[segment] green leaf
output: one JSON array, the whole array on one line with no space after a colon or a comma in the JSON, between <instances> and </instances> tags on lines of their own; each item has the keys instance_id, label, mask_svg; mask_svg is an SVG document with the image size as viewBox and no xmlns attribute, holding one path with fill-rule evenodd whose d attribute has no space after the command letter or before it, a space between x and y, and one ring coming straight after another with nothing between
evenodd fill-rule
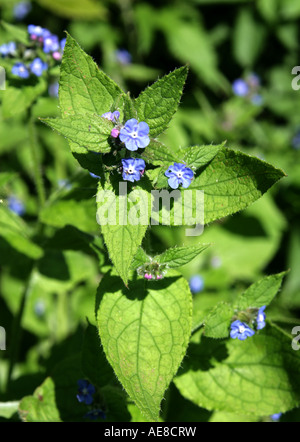
<instances>
[{"instance_id":1,"label":"green leaf","mask_svg":"<svg viewBox=\"0 0 300 442\"><path fill-rule=\"evenodd\" d=\"M137 111L138 121L144 121L149 125L151 137L155 137L162 133L167 127L178 107L187 75L188 70L187 65L176 70L165 76L143 91L135 101L135 107Z\"/></svg>"},{"instance_id":2,"label":"green leaf","mask_svg":"<svg viewBox=\"0 0 300 442\"><path fill-rule=\"evenodd\" d=\"M108 360L112 366L117 376L130 397L147 418L153 421L157 421L161 402L165 391L178 369L187 348L191 329L192 311L192 300L187 282L173 271L164 280L148 283L143 280L139 280L130 285L130 290L125 289L117 278L109 275L104 278L99 287L97 303L97 319L102 343Z\"/></svg>"},{"instance_id":3,"label":"green leaf","mask_svg":"<svg viewBox=\"0 0 300 442\"><path fill-rule=\"evenodd\" d=\"M4 173L0 173L0 188L4 186L9 182L16 176L15 173L11 172L2 172Z\"/></svg>"},{"instance_id":4,"label":"green leaf","mask_svg":"<svg viewBox=\"0 0 300 442\"><path fill-rule=\"evenodd\" d=\"M102 114L111 110L122 109L125 95L118 85L99 69L91 57L86 54L79 46L75 40L68 34L61 66L61 71L59 93L59 100L62 113L62 118L65 118L82 113L101 116ZM94 154L88 152L84 147L80 145L80 141L75 143L70 140L69 144L74 157L78 160L81 166L97 174L96 165L97 161Z\"/></svg>"},{"instance_id":5,"label":"green leaf","mask_svg":"<svg viewBox=\"0 0 300 442\"><path fill-rule=\"evenodd\" d=\"M152 199L147 185L142 189L128 189L128 183L120 183L125 187L120 195L119 189L115 191L111 184L106 182L103 189L99 182L97 197L97 218L98 222L101 226L101 230L111 259L118 273L123 280L125 284L127 284L129 272L133 259L143 239L149 224L149 218L151 213ZM142 194L138 191L142 190Z\"/></svg>"},{"instance_id":6,"label":"green leaf","mask_svg":"<svg viewBox=\"0 0 300 442\"><path fill-rule=\"evenodd\" d=\"M280 330L274 327L267 326L264 330L243 342L236 340L230 340L225 344L221 341L216 341L206 338L202 338L199 344L194 344L190 348L190 356L186 358L182 372L175 379L175 384L183 396L196 404L209 410L223 411L261 416L268 416L281 411L283 413L300 405L300 382L298 374L300 369L300 353L292 350L291 343L291 338ZM211 347L214 342L219 346L211 354Z\"/></svg>"},{"instance_id":7,"label":"green leaf","mask_svg":"<svg viewBox=\"0 0 300 442\"><path fill-rule=\"evenodd\" d=\"M59 412L56 406L55 397L55 384L51 378L47 378L41 386L37 388L32 396L28 396L22 399L19 406L19 413L21 418L23 422L61 422Z\"/></svg>"},{"instance_id":8,"label":"green leaf","mask_svg":"<svg viewBox=\"0 0 300 442\"><path fill-rule=\"evenodd\" d=\"M269 305L278 292L282 284L283 279L287 274L289 272L282 272L282 273L265 277L259 281L251 285L243 294L239 296L236 302L236 309L240 310L244 310L248 308L258 308Z\"/></svg>"},{"instance_id":9,"label":"green leaf","mask_svg":"<svg viewBox=\"0 0 300 442\"><path fill-rule=\"evenodd\" d=\"M137 252L133 259L131 267L134 269L138 268L139 267L146 263L148 263L150 259L143 249L140 247L139 247Z\"/></svg>"},{"instance_id":10,"label":"green leaf","mask_svg":"<svg viewBox=\"0 0 300 442\"><path fill-rule=\"evenodd\" d=\"M153 259L161 264L167 264L169 268L174 268L182 266L187 264L195 258L201 253L209 247L209 244L200 244L202 245L187 247L179 247L171 248L167 250L162 254L155 257Z\"/></svg>"},{"instance_id":11,"label":"green leaf","mask_svg":"<svg viewBox=\"0 0 300 442\"><path fill-rule=\"evenodd\" d=\"M40 258L43 254L43 250L29 238L29 230L26 224L16 215L10 211L2 205L0 205L0 236L4 237L7 242L14 248L21 253L31 258L36 259Z\"/></svg>"},{"instance_id":12,"label":"green leaf","mask_svg":"<svg viewBox=\"0 0 300 442\"><path fill-rule=\"evenodd\" d=\"M229 328L232 321L232 318L234 314L234 307L226 303L222 302L217 305L209 314L204 320L205 327L204 332L205 336L211 338L220 339L228 337L229 333Z\"/></svg>"},{"instance_id":13,"label":"green leaf","mask_svg":"<svg viewBox=\"0 0 300 442\"><path fill-rule=\"evenodd\" d=\"M94 0L64 0L63 2L60 0L37 0L39 4L43 7L48 9L58 16L65 17L70 19L89 20L94 20L103 19L106 15L106 10L104 6L100 3Z\"/></svg>"},{"instance_id":14,"label":"green leaf","mask_svg":"<svg viewBox=\"0 0 300 442\"><path fill-rule=\"evenodd\" d=\"M0 417L4 418L9 419L18 411L19 402L17 401L12 401L8 402L0 402Z\"/></svg>"},{"instance_id":15,"label":"green leaf","mask_svg":"<svg viewBox=\"0 0 300 442\"><path fill-rule=\"evenodd\" d=\"M225 143L219 145L197 146L193 146L187 149L183 162L187 164L187 166L197 169L205 165L214 159L214 158L225 145Z\"/></svg>"},{"instance_id":16,"label":"green leaf","mask_svg":"<svg viewBox=\"0 0 300 442\"><path fill-rule=\"evenodd\" d=\"M62 119L58 118L52 119L42 119L42 121L70 140L79 144L95 152L108 153L112 149L108 141L111 131L113 127L113 123L105 118L95 116L79 115L78 115Z\"/></svg>"},{"instance_id":17,"label":"green leaf","mask_svg":"<svg viewBox=\"0 0 300 442\"><path fill-rule=\"evenodd\" d=\"M97 328L93 325L89 324L85 332L82 350L82 358L81 360L82 370L85 376L89 379L91 383L98 387L103 386L115 380L115 376L111 368L106 359L105 355L101 346L101 342L99 336Z\"/></svg>"},{"instance_id":18,"label":"green leaf","mask_svg":"<svg viewBox=\"0 0 300 442\"><path fill-rule=\"evenodd\" d=\"M31 85L24 85L22 82L22 86L18 88L11 85L9 85L3 93L2 98L2 112L3 118L9 118L14 116L18 113L23 112L30 107L33 102L41 95L46 91L47 85L44 79L40 77L35 84Z\"/></svg>"},{"instance_id":19,"label":"green leaf","mask_svg":"<svg viewBox=\"0 0 300 442\"><path fill-rule=\"evenodd\" d=\"M1 23L6 32L10 35L10 38L17 42L23 43L23 44L27 45L29 42L28 34L27 30L22 29L18 26L13 25L2 21Z\"/></svg>"},{"instance_id":20,"label":"green leaf","mask_svg":"<svg viewBox=\"0 0 300 442\"><path fill-rule=\"evenodd\" d=\"M268 189L280 179L285 176L284 172L257 158L246 155L240 152L227 149L222 149L220 152L191 184L189 189L198 189L204 191L205 223L208 223L239 211L245 208L261 197Z\"/></svg>"},{"instance_id":21,"label":"green leaf","mask_svg":"<svg viewBox=\"0 0 300 442\"><path fill-rule=\"evenodd\" d=\"M177 159L176 155L169 148L163 144L155 140L151 140L150 143L145 150L141 153L141 157L146 161L155 165L164 165L166 171L170 164L174 163Z\"/></svg>"}]
</instances>

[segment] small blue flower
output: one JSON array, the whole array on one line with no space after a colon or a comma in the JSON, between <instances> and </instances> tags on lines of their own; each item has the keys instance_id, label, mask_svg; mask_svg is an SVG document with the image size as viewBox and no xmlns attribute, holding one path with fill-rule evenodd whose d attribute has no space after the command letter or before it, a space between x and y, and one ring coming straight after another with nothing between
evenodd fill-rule
<instances>
[{"instance_id":1,"label":"small blue flower","mask_svg":"<svg viewBox=\"0 0 300 442\"><path fill-rule=\"evenodd\" d=\"M126 148L131 151L135 151L139 148L145 148L150 143L149 132L149 127L147 123L143 122L138 123L138 121L134 118L127 121L124 126L120 131L119 137L121 141L125 143Z\"/></svg>"},{"instance_id":2,"label":"small blue flower","mask_svg":"<svg viewBox=\"0 0 300 442\"><path fill-rule=\"evenodd\" d=\"M277 413L270 416L272 420L272 421L276 422L279 421L282 415L282 413Z\"/></svg>"},{"instance_id":3,"label":"small blue flower","mask_svg":"<svg viewBox=\"0 0 300 442\"><path fill-rule=\"evenodd\" d=\"M249 91L249 85L242 79L239 79L235 80L232 86L233 91L235 95L243 97L248 95Z\"/></svg>"},{"instance_id":4,"label":"small blue flower","mask_svg":"<svg viewBox=\"0 0 300 442\"><path fill-rule=\"evenodd\" d=\"M89 412L84 415L84 418L87 418L93 420L98 420L96 419L100 418L104 420L106 419L106 415L102 410L98 408L99 409L94 409L89 411Z\"/></svg>"},{"instance_id":5,"label":"small blue flower","mask_svg":"<svg viewBox=\"0 0 300 442\"><path fill-rule=\"evenodd\" d=\"M235 320L231 325L231 330L230 334L231 338L235 339L238 338L238 339L243 341L249 337L253 336L255 333L248 325L238 320Z\"/></svg>"},{"instance_id":6,"label":"small blue flower","mask_svg":"<svg viewBox=\"0 0 300 442\"><path fill-rule=\"evenodd\" d=\"M47 53L59 51L60 47L60 43L58 37L55 35L54 35L51 34L43 38L43 49L44 53Z\"/></svg>"},{"instance_id":7,"label":"small blue flower","mask_svg":"<svg viewBox=\"0 0 300 442\"><path fill-rule=\"evenodd\" d=\"M191 292L195 294L196 293L203 291L204 287L204 282L203 278L199 275L195 275L189 279L189 284Z\"/></svg>"},{"instance_id":8,"label":"small blue flower","mask_svg":"<svg viewBox=\"0 0 300 442\"><path fill-rule=\"evenodd\" d=\"M40 38L44 38L49 35L51 35L50 31L40 26L32 25L28 25L28 32L32 40L36 40Z\"/></svg>"},{"instance_id":9,"label":"small blue flower","mask_svg":"<svg viewBox=\"0 0 300 442\"><path fill-rule=\"evenodd\" d=\"M47 70L48 66L48 64L44 62L39 58L35 58L31 64L30 65L30 71L35 75L39 77L41 76L44 70Z\"/></svg>"},{"instance_id":10,"label":"small blue flower","mask_svg":"<svg viewBox=\"0 0 300 442\"><path fill-rule=\"evenodd\" d=\"M184 164L178 163L174 163L173 165L169 167L167 171L165 172L165 176L168 177L168 182L169 186L173 189L177 189L181 184L183 188L188 188L191 183L194 177L194 175L193 171Z\"/></svg>"},{"instance_id":11,"label":"small blue flower","mask_svg":"<svg viewBox=\"0 0 300 442\"><path fill-rule=\"evenodd\" d=\"M120 116L120 112L119 111L109 112L111 111L107 112L101 115L101 117L105 118L111 121L116 123Z\"/></svg>"},{"instance_id":12,"label":"small blue flower","mask_svg":"<svg viewBox=\"0 0 300 442\"><path fill-rule=\"evenodd\" d=\"M54 97L58 97L59 89L59 83L57 82L50 84L48 90L49 96Z\"/></svg>"},{"instance_id":13,"label":"small blue flower","mask_svg":"<svg viewBox=\"0 0 300 442\"><path fill-rule=\"evenodd\" d=\"M44 300L40 299L36 301L34 305L34 310L35 314L39 317L41 317L45 314L46 308Z\"/></svg>"},{"instance_id":14,"label":"small blue flower","mask_svg":"<svg viewBox=\"0 0 300 442\"><path fill-rule=\"evenodd\" d=\"M23 63L19 62L16 62L12 68L12 74L21 78L25 79L29 78L30 74L28 69Z\"/></svg>"},{"instance_id":15,"label":"small blue flower","mask_svg":"<svg viewBox=\"0 0 300 442\"><path fill-rule=\"evenodd\" d=\"M299 150L300 148L300 131L298 131L295 135L292 140L292 147L297 150Z\"/></svg>"},{"instance_id":16,"label":"small blue flower","mask_svg":"<svg viewBox=\"0 0 300 442\"><path fill-rule=\"evenodd\" d=\"M88 405L92 404L93 400L93 396L95 392L95 387L86 380L78 380L78 391L77 398L79 402L82 402Z\"/></svg>"},{"instance_id":17,"label":"small blue flower","mask_svg":"<svg viewBox=\"0 0 300 442\"><path fill-rule=\"evenodd\" d=\"M26 1L23 1L18 3L14 6L14 10L13 11L15 19L20 21L24 19L22 18L25 18L31 10L31 3Z\"/></svg>"},{"instance_id":18,"label":"small blue flower","mask_svg":"<svg viewBox=\"0 0 300 442\"><path fill-rule=\"evenodd\" d=\"M16 55L16 49L17 51L16 43L14 42L9 42L9 43L1 45L0 48L0 54L4 56L11 55Z\"/></svg>"},{"instance_id":19,"label":"small blue flower","mask_svg":"<svg viewBox=\"0 0 300 442\"><path fill-rule=\"evenodd\" d=\"M125 49L119 49L115 51L115 53L116 57L120 64L121 63L123 65L127 65L131 63L132 59L132 57L130 53Z\"/></svg>"},{"instance_id":20,"label":"small blue flower","mask_svg":"<svg viewBox=\"0 0 300 442\"><path fill-rule=\"evenodd\" d=\"M262 329L266 326L266 321L265 323L266 317L266 313L265 315L264 311L266 308L266 306L264 306L260 308L258 312L256 321L257 323L257 330L261 330Z\"/></svg>"},{"instance_id":21,"label":"small blue flower","mask_svg":"<svg viewBox=\"0 0 300 442\"><path fill-rule=\"evenodd\" d=\"M128 159L122 159L122 163L123 169L122 176L124 180L133 182L135 181L139 181L146 167L145 161L141 159L138 159L130 158Z\"/></svg>"},{"instance_id":22,"label":"small blue flower","mask_svg":"<svg viewBox=\"0 0 300 442\"><path fill-rule=\"evenodd\" d=\"M25 212L25 208L23 202L17 198L13 196L12 196L7 199L8 204L8 207L11 211L20 216L22 216Z\"/></svg>"}]
</instances>

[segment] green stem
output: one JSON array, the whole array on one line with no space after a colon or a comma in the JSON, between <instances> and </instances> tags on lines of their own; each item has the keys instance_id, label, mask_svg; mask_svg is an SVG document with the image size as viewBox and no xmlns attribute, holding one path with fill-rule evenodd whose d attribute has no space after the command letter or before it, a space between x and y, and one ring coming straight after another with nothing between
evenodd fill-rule
<instances>
[{"instance_id":1,"label":"green stem","mask_svg":"<svg viewBox=\"0 0 300 442\"><path fill-rule=\"evenodd\" d=\"M34 175L35 183L37 191L39 203L39 208L42 208L44 206L46 198L44 185L39 158L37 139L34 118L30 111L29 116L29 137L30 145L32 156L34 167Z\"/></svg>"}]
</instances>

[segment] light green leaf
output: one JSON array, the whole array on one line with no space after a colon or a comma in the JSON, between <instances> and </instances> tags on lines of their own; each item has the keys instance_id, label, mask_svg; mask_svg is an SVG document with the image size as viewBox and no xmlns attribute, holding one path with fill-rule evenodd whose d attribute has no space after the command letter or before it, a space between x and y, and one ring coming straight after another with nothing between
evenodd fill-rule
<instances>
[{"instance_id":1,"label":"light green leaf","mask_svg":"<svg viewBox=\"0 0 300 442\"><path fill-rule=\"evenodd\" d=\"M139 280L130 285L130 290L125 289L117 278L110 276L104 278L99 287L97 303L97 318L101 339L107 358L123 386L131 398L147 418L153 421L157 421L161 402L165 391L178 369L187 348L191 329L192 311L192 301L187 282L174 271L164 280L148 283L143 280Z\"/></svg>"},{"instance_id":2,"label":"light green leaf","mask_svg":"<svg viewBox=\"0 0 300 442\"><path fill-rule=\"evenodd\" d=\"M23 398L20 403L19 409L19 413L21 418L23 422L61 422L59 412L56 406L55 397L55 384L51 378L47 378L41 386L37 388L32 396L28 396Z\"/></svg>"},{"instance_id":3,"label":"light green leaf","mask_svg":"<svg viewBox=\"0 0 300 442\"><path fill-rule=\"evenodd\" d=\"M51 127L70 140L83 146L95 152L107 153L111 151L111 147L108 141L111 131L113 127L113 123L105 118L94 116L78 115L62 119L58 118L52 119L42 119L42 121Z\"/></svg>"},{"instance_id":4,"label":"light green leaf","mask_svg":"<svg viewBox=\"0 0 300 442\"><path fill-rule=\"evenodd\" d=\"M127 182L119 183L124 187L120 195L120 189L114 190L114 188L110 183L106 182L103 189L100 182L97 195L97 218L98 222L101 226L101 230L111 259L118 273L126 285L127 283L130 267L148 227L152 204L152 198L149 189L149 184L144 182L140 184L145 188L130 189Z\"/></svg>"},{"instance_id":5,"label":"light green leaf","mask_svg":"<svg viewBox=\"0 0 300 442\"><path fill-rule=\"evenodd\" d=\"M18 42L22 43L26 45L29 43L28 32L24 29L22 29L18 26L13 25L9 23L2 21L1 23L3 27L7 32L10 36L12 40Z\"/></svg>"},{"instance_id":6,"label":"light green leaf","mask_svg":"<svg viewBox=\"0 0 300 442\"><path fill-rule=\"evenodd\" d=\"M285 176L284 172L255 157L251 157L240 152L227 149L222 149L218 155L214 158L204 170L191 184L189 189L197 189L205 191L204 192L205 223L208 223L239 211L245 208L261 197L268 189L280 179Z\"/></svg>"},{"instance_id":7,"label":"light green leaf","mask_svg":"<svg viewBox=\"0 0 300 442\"><path fill-rule=\"evenodd\" d=\"M200 244L202 245L187 247L179 247L171 248L167 250L162 254L155 257L153 259L161 264L167 264L169 268L174 268L182 266L187 264L195 258L201 253L209 247L209 244Z\"/></svg>"},{"instance_id":8,"label":"light green leaf","mask_svg":"<svg viewBox=\"0 0 300 442\"><path fill-rule=\"evenodd\" d=\"M138 121L144 121L149 125L151 137L155 137L162 133L167 127L178 107L187 75L188 70L187 66L184 66L163 77L143 91L135 101L135 107L137 111Z\"/></svg>"},{"instance_id":9,"label":"light green leaf","mask_svg":"<svg viewBox=\"0 0 300 442\"><path fill-rule=\"evenodd\" d=\"M133 259L131 267L134 269L135 269L149 262L150 259L143 249L140 246L136 254Z\"/></svg>"},{"instance_id":10,"label":"light green leaf","mask_svg":"<svg viewBox=\"0 0 300 442\"><path fill-rule=\"evenodd\" d=\"M11 85L9 85L3 93L2 98L2 112L3 118L9 118L15 116L15 114L23 112L41 95L46 91L47 85L43 78L39 77L35 85L26 85L22 84L22 87L17 88Z\"/></svg>"},{"instance_id":11,"label":"light green leaf","mask_svg":"<svg viewBox=\"0 0 300 442\"><path fill-rule=\"evenodd\" d=\"M0 402L0 417L4 418L9 419L18 411L19 402L17 401L12 401L8 402Z\"/></svg>"},{"instance_id":12,"label":"light green leaf","mask_svg":"<svg viewBox=\"0 0 300 442\"><path fill-rule=\"evenodd\" d=\"M37 0L39 4L43 7L48 9L58 16L65 17L70 19L89 20L94 20L103 19L106 15L106 10L104 5L94 0L63 0L65 1L57 0Z\"/></svg>"},{"instance_id":13,"label":"light green leaf","mask_svg":"<svg viewBox=\"0 0 300 442\"><path fill-rule=\"evenodd\" d=\"M146 161L155 165L164 165L166 171L170 164L174 163L177 159L176 155L169 148L163 144L155 140L151 140L150 143L145 150L141 153L141 157Z\"/></svg>"},{"instance_id":14,"label":"light green leaf","mask_svg":"<svg viewBox=\"0 0 300 442\"><path fill-rule=\"evenodd\" d=\"M274 327L267 326L263 331L243 342L236 340L230 340L226 343L205 338L201 339L200 344L194 344L191 348L191 354L186 358L183 371L175 379L175 383L182 395L199 406L212 410L247 414L261 416L268 416L281 411L283 413L300 405L300 382L298 374L300 369L300 354L291 349L291 338L280 330ZM211 352L212 341L219 346ZM207 362L206 371L202 370Z\"/></svg>"},{"instance_id":15,"label":"light green leaf","mask_svg":"<svg viewBox=\"0 0 300 442\"><path fill-rule=\"evenodd\" d=\"M224 147L225 143L219 145L197 146L193 146L187 149L187 151L184 156L184 163L186 163L188 167L192 167L197 169L205 165L211 161L218 154L220 150Z\"/></svg>"},{"instance_id":16,"label":"light green leaf","mask_svg":"<svg viewBox=\"0 0 300 442\"><path fill-rule=\"evenodd\" d=\"M229 328L232 321L232 318L234 314L234 310L233 306L223 302L221 302L214 308L204 320L205 327L204 332L205 336L211 338L220 339L228 337L229 333Z\"/></svg>"},{"instance_id":17,"label":"light green leaf","mask_svg":"<svg viewBox=\"0 0 300 442\"><path fill-rule=\"evenodd\" d=\"M240 310L244 310L248 308L258 308L269 305L278 292L282 284L283 279L287 274L289 272L282 272L282 273L265 277L259 281L253 284L242 294L238 298L236 302L236 309Z\"/></svg>"},{"instance_id":18,"label":"light green leaf","mask_svg":"<svg viewBox=\"0 0 300 442\"><path fill-rule=\"evenodd\" d=\"M16 176L15 173L11 172L2 172L4 173L0 173L0 188L4 186L9 182Z\"/></svg>"}]
</instances>

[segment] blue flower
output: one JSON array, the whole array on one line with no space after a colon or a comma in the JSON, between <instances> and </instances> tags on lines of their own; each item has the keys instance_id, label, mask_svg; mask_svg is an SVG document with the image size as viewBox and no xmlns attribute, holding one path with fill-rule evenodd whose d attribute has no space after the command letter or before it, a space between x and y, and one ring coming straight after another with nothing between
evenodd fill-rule
<instances>
[{"instance_id":1,"label":"blue flower","mask_svg":"<svg viewBox=\"0 0 300 442\"><path fill-rule=\"evenodd\" d=\"M300 149L300 131L298 131L295 135L292 140L292 147L297 150Z\"/></svg>"},{"instance_id":2,"label":"blue flower","mask_svg":"<svg viewBox=\"0 0 300 442\"><path fill-rule=\"evenodd\" d=\"M89 412L84 415L84 418L89 418L87 419L95 420L99 418L104 419L102 420L106 419L106 415L99 407L98 409L94 409L89 411Z\"/></svg>"},{"instance_id":3,"label":"blue flower","mask_svg":"<svg viewBox=\"0 0 300 442\"><path fill-rule=\"evenodd\" d=\"M165 171L165 176L169 177L168 182L169 186L173 189L177 189L181 184L183 188L188 188L191 183L193 179L194 175L193 171L184 164L178 163L174 163L174 165L170 166L166 172Z\"/></svg>"},{"instance_id":4,"label":"blue flower","mask_svg":"<svg viewBox=\"0 0 300 442\"><path fill-rule=\"evenodd\" d=\"M95 387L86 380L78 380L78 391L77 398L79 402L82 402L88 405L92 404L93 400L93 396L95 392Z\"/></svg>"},{"instance_id":5,"label":"blue flower","mask_svg":"<svg viewBox=\"0 0 300 442\"><path fill-rule=\"evenodd\" d=\"M32 40L42 39L50 35L51 35L50 31L40 26L32 25L28 25L28 32Z\"/></svg>"},{"instance_id":6,"label":"blue flower","mask_svg":"<svg viewBox=\"0 0 300 442\"><path fill-rule=\"evenodd\" d=\"M272 420L273 421L275 422L280 420L280 419L282 415L282 413L278 413L274 414L270 416Z\"/></svg>"},{"instance_id":7,"label":"blue flower","mask_svg":"<svg viewBox=\"0 0 300 442\"><path fill-rule=\"evenodd\" d=\"M48 66L48 64L44 62L39 58L35 58L31 64L30 65L30 69L33 74L39 77L41 76L44 70L47 70Z\"/></svg>"},{"instance_id":8,"label":"blue flower","mask_svg":"<svg viewBox=\"0 0 300 442\"><path fill-rule=\"evenodd\" d=\"M123 65L127 65L131 63L132 59L132 57L130 53L125 49L119 49L115 51L115 53L116 57L120 64L121 63Z\"/></svg>"},{"instance_id":9,"label":"blue flower","mask_svg":"<svg viewBox=\"0 0 300 442\"><path fill-rule=\"evenodd\" d=\"M123 172L122 175L123 179L131 182L138 181L140 180L144 170L145 170L146 166L145 161L141 159L138 159L131 158L127 159L122 159Z\"/></svg>"},{"instance_id":10,"label":"blue flower","mask_svg":"<svg viewBox=\"0 0 300 442\"><path fill-rule=\"evenodd\" d=\"M55 35L49 34L51 35L46 36L43 41L43 49L44 53L47 53L59 51L60 47L60 43L58 37Z\"/></svg>"},{"instance_id":11,"label":"blue flower","mask_svg":"<svg viewBox=\"0 0 300 442\"><path fill-rule=\"evenodd\" d=\"M109 112L111 111L107 112L101 115L101 117L105 118L111 121L116 123L120 116L120 112L119 111Z\"/></svg>"},{"instance_id":12,"label":"blue flower","mask_svg":"<svg viewBox=\"0 0 300 442\"><path fill-rule=\"evenodd\" d=\"M189 283L190 289L192 293L197 293L201 292L204 288L204 282L203 278L199 275L194 275L194 276L190 278Z\"/></svg>"},{"instance_id":13,"label":"blue flower","mask_svg":"<svg viewBox=\"0 0 300 442\"><path fill-rule=\"evenodd\" d=\"M58 97L59 87L59 83L57 82L50 84L48 90L49 96L54 97Z\"/></svg>"},{"instance_id":14,"label":"blue flower","mask_svg":"<svg viewBox=\"0 0 300 442\"><path fill-rule=\"evenodd\" d=\"M259 87L261 83L261 79L260 78L257 74L253 73L251 73L247 78L247 82L250 86L252 88L257 88Z\"/></svg>"},{"instance_id":15,"label":"blue flower","mask_svg":"<svg viewBox=\"0 0 300 442\"><path fill-rule=\"evenodd\" d=\"M266 308L266 306L264 306L259 309L256 320L257 324L257 330L261 330L262 329L266 326L266 321L265 323L266 317L264 311Z\"/></svg>"},{"instance_id":16,"label":"blue flower","mask_svg":"<svg viewBox=\"0 0 300 442\"><path fill-rule=\"evenodd\" d=\"M9 43L1 45L0 48L0 54L4 56L11 55L15 55L16 53L16 43L14 42L9 42Z\"/></svg>"},{"instance_id":17,"label":"blue flower","mask_svg":"<svg viewBox=\"0 0 300 442\"><path fill-rule=\"evenodd\" d=\"M243 97L249 94L249 85L242 79L238 79L236 80L235 80L232 86L233 91L235 95Z\"/></svg>"},{"instance_id":18,"label":"blue flower","mask_svg":"<svg viewBox=\"0 0 300 442\"><path fill-rule=\"evenodd\" d=\"M253 336L255 333L248 325L238 320L235 320L231 325L231 330L230 334L231 338L235 339L238 338L238 339L243 341L249 337Z\"/></svg>"},{"instance_id":19,"label":"blue flower","mask_svg":"<svg viewBox=\"0 0 300 442\"><path fill-rule=\"evenodd\" d=\"M22 63L20 62L16 62L12 68L12 74L24 79L30 78L29 77L30 74L28 68Z\"/></svg>"},{"instance_id":20,"label":"blue flower","mask_svg":"<svg viewBox=\"0 0 300 442\"><path fill-rule=\"evenodd\" d=\"M8 198L8 207L11 211L20 216L21 216L25 213L25 209L24 205L21 200L13 196L12 196Z\"/></svg>"},{"instance_id":21,"label":"blue flower","mask_svg":"<svg viewBox=\"0 0 300 442\"><path fill-rule=\"evenodd\" d=\"M134 118L127 121L124 126L120 131L119 137L121 141L125 143L126 148L131 151L135 151L139 148L145 148L150 143L149 132L149 127L147 123L143 122L138 123L138 121Z\"/></svg>"},{"instance_id":22,"label":"blue flower","mask_svg":"<svg viewBox=\"0 0 300 442\"><path fill-rule=\"evenodd\" d=\"M34 310L35 314L39 317L41 317L45 314L46 308L44 300L40 299L36 301L34 305Z\"/></svg>"},{"instance_id":23,"label":"blue flower","mask_svg":"<svg viewBox=\"0 0 300 442\"><path fill-rule=\"evenodd\" d=\"M15 19L20 21L24 19L22 18L25 18L31 10L31 3L26 1L23 1L18 3L14 6L14 10L13 11Z\"/></svg>"}]
</instances>

